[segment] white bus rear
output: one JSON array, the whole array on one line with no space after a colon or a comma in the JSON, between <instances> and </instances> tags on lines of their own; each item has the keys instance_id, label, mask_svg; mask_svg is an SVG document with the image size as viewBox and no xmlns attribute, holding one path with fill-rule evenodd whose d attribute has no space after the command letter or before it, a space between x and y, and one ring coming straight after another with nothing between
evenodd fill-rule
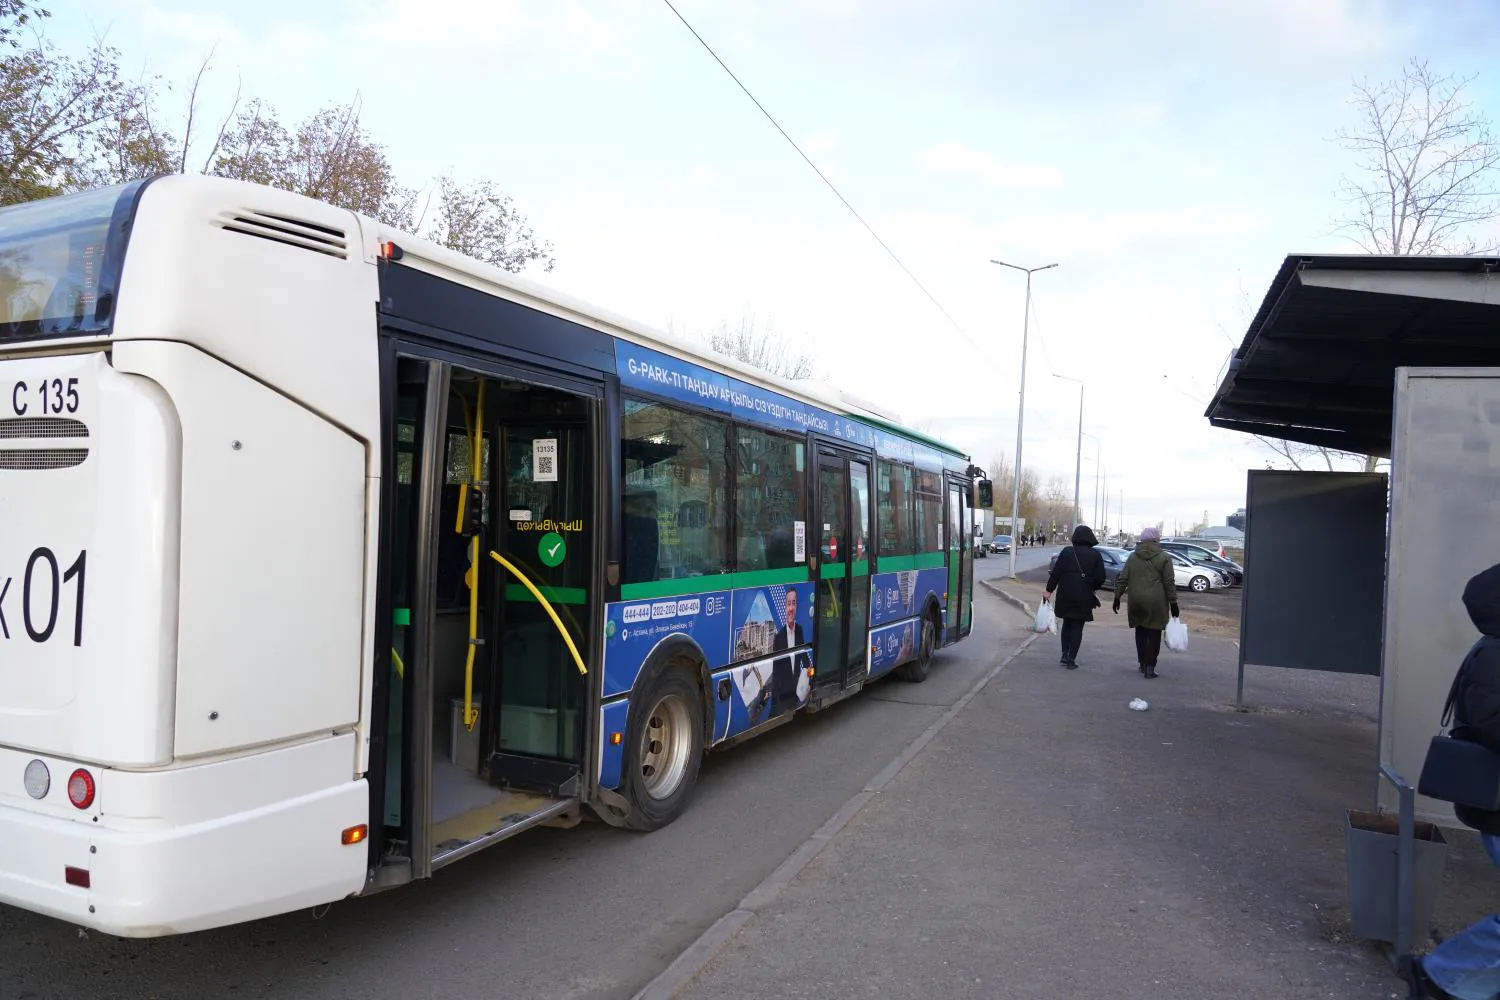
<instances>
[{"instance_id":1,"label":"white bus rear","mask_svg":"<svg viewBox=\"0 0 1500 1000\"><path fill-rule=\"evenodd\" d=\"M0 900L115 933L144 936L196 930L341 898L365 885L369 795L363 781L366 638L367 489L378 409L372 359L362 367L356 344L369 341L376 282L354 215L274 192L257 191L257 212L222 210L226 187L166 180L11 207L0 213L0 841ZM353 238L290 262L259 235L313 243L323 234L296 231L272 217L279 200Z\"/></svg>"}]
</instances>

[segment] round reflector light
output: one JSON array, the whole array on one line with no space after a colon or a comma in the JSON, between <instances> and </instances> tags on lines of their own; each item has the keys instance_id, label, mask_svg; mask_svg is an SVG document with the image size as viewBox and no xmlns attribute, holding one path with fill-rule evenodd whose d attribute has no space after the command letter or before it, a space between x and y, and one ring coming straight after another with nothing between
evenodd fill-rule
<instances>
[{"instance_id":1,"label":"round reflector light","mask_svg":"<svg viewBox=\"0 0 1500 1000\"><path fill-rule=\"evenodd\" d=\"M44 798L50 789L50 773L44 762L39 759L32 759L24 770L24 786L28 795L34 799L40 800Z\"/></svg>"},{"instance_id":2,"label":"round reflector light","mask_svg":"<svg viewBox=\"0 0 1500 1000\"><path fill-rule=\"evenodd\" d=\"M68 784L68 793L70 801L76 808L85 809L91 805L95 796L95 784L91 775L85 770L80 768L74 771L70 777Z\"/></svg>"}]
</instances>

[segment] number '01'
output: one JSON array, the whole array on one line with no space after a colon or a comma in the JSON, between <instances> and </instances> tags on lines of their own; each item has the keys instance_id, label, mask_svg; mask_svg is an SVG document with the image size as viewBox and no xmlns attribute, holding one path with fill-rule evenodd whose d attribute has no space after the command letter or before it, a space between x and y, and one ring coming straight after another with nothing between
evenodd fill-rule
<instances>
[{"instance_id":1,"label":"number '01'","mask_svg":"<svg viewBox=\"0 0 1500 1000\"><path fill-rule=\"evenodd\" d=\"M61 570L57 559L51 548L39 547L33 551L27 561L22 581L21 606L22 623L29 638L37 644L47 643L53 638L59 619L63 591L70 583L75 587L73 641L75 647L82 645L85 596L87 551L83 550L67 570ZM6 580L0 587L0 628L9 639L9 632L4 615L4 597L14 580Z\"/></svg>"}]
</instances>

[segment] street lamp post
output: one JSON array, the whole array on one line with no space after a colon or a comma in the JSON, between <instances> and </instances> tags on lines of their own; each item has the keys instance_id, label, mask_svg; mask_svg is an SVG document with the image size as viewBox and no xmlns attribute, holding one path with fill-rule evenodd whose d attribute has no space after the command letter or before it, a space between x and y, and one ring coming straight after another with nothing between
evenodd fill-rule
<instances>
[{"instance_id":1,"label":"street lamp post","mask_svg":"<svg viewBox=\"0 0 1500 1000\"><path fill-rule=\"evenodd\" d=\"M1101 524L1099 516L1100 480L1102 469L1102 444L1099 438L1091 434L1085 433L1081 436L1086 437L1095 444L1095 492L1093 510L1094 528L1100 528Z\"/></svg>"},{"instance_id":2,"label":"street lamp post","mask_svg":"<svg viewBox=\"0 0 1500 1000\"><path fill-rule=\"evenodd\" d=\"M1019 514L1019 488L1023 466L1022 454L1027 353L1029 334L1029 319L1031 295L1031 277L1033 273L1059 266L1055 263L1035 268L1027 268L1001 261L992 259L991 263L1026 273L1025 308L1023 319L1023 346L1021 362L1017 436L1014 467L1011 529L1012 543L1010 547L1009 576L1015 579L1016 553L1019 536L1018 528Z\"/></svg>"},{"instance_id":3,"label":"street lamp post","mask_svg":"<svg viewBox=\"0 0 1500 1000\"><path fill-rule=\"evenodd\" d=\"M1082 519L1081 514L1080 488L1081 482L1081 456L1083 435L1083 408L1084 384L1082 380L1054 373L1055 378L1073 382L1079 385L1079 411L1077 444L1075 460L1075 490L1073 514L1073 525L1075 529Z\"/></svg>"}]
</instances>

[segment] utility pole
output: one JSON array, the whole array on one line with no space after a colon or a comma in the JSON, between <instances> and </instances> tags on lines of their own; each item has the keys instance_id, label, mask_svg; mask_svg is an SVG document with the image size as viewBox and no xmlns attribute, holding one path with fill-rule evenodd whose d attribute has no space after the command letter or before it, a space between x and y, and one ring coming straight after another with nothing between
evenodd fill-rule
<instances>
[{"instance_id":1,"label":"utility pole","mask_svg":"<svg viewBox=\"0 0 1500 1000\"><path fill-rule=\"evenodd\" d=\"M1075 459L1075 489L1073 511L1073 525L1075 529L1082 520L1080 497L1081 475L1081 455L1083 435L1083 418L1084 384L1082 380L1054 373L1054 377L1060 379L1077 383L1079 387L1079 410L1077 443Z\"/></svg>"},{"instance_id":2,"label":"utility pole","mask_svg":"<svg viewBox=\"0 0 1500 1000\"><path fill-rule=\"evenodd\" d=\"M1100 496L1103 506L1103 519L1105 523L1105 529L1107 534L1108 506L1108 493L1107 470L1103 476L1103 482L1102 489Z\"/></svg>"},{"instance_id":3,"label":"utility pole","mask_svg":"<svg viewBox=\"0 0 1500 1000\"><path fill-rule=\"evenodd\" d=\"M1099 516L1099 492L1102 460L1101 443L1097 437L1091 434L1083 433L1083 437L1087 438L1095 444L1095 489L1094 500L1092 508L1092 518L1094 529L1098 532L1103 530L1103 526Z\"/></svg>"},{"instance_id":4,"label":"utility pole","mask_svg":"<svg viewBox=\"0 0 1500 1000\"><path fill-rule=\"evenodd\" d=\"M1014 465L1011 529L1012 541L1010 548L1009 577L1015 579L1016 554L1019 538L1018 530L1019 516L1019 488L1023 467L1023 435L1027 355L1029 336L1029 319L1031 295L1031 277L1034 272L1057 267L1056 263L1030 269L993 259L991 263L1026 273L1025 304L1023 318L1023 346L1021 360L1016 449Z\"/></svg>"}]
</instances>

